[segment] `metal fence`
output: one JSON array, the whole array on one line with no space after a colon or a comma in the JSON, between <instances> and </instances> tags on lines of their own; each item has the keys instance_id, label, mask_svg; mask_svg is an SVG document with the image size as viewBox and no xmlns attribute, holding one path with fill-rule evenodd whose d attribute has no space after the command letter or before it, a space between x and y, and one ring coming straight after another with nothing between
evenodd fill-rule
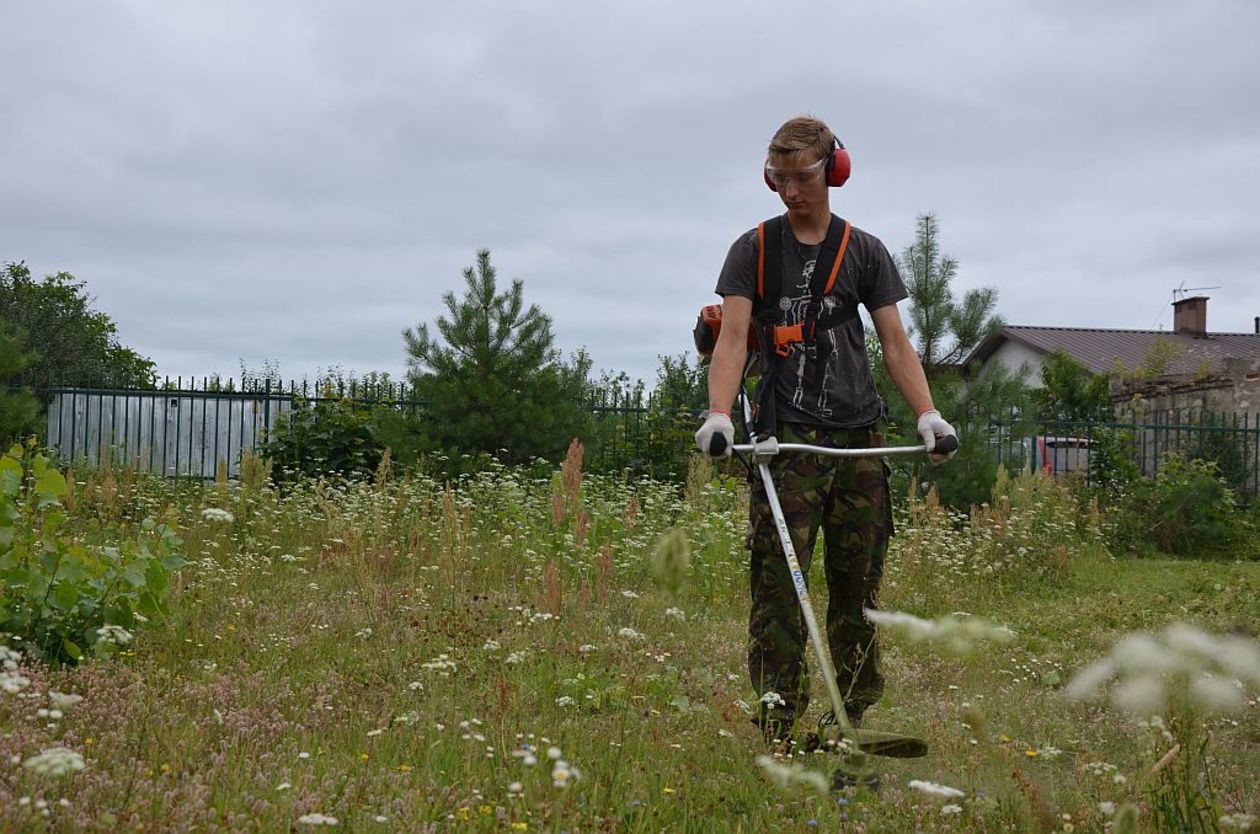
<instances>
[{"instance_id":1,"label":"metal fence","mask_svg":"<svg viewBox=\"0 0 1260 834\"><path fill-rule=\"evenodd\" d=\"M98 467L104 462L161 475L213 479L219 474L235 477L243 453L255 450L276 427L282 415L294 408L347 399L364 406L392 408L423 414L429 404L406 384L362 382L321 383L177 378L164 380L153 388L127 388L102 385L71 386L16 379L8 385L33 390L46 406L46 444L65 462ZM630 471L660 477L675 477L685 472L686 455L697 411L665 407L643 392L609 392L588 404L592 415L585 462L592 471Z\"/></svg>"},{"instance_id":2,"label":"metal fence","mask_svg":"<svg viewBox=\"0 0 1260 834\"><path fill-rule=\"evenodd\" d=\"M7 385L33 390L46 406L46 442L66 463L83 462L95 467L106 461L162 475L211 479L219 475L236 476L243 451L253 451L277 425L281 416L296 406L349 399L363 405L403 409L423 415L429 404L406 384L366 381L323 383L176 378L149 388L53 385L26 379L12 380ZM1134 412L1117 421L989 421L989 445L1001 463L1093 478L1119 454L1130 459L1139 472L1152 476L1170 453L1215 463L1224 479L1249 503L1260 496L1260 414L1211 412L1191 409L1141 414ZM589 406L592 416L584 464L592 471L625 471L673 479L684 477L698 410L666 406L640 390L602 392Z\"/></svg>"},{"instance_id":3,"label":"metal fence","mask_svg":"<svg viewBox=\"0 0 1260 834\"><path fill-rule=\"evenodd\" d=\"M1220 474L1248 503L1260 495L1260 416L1249 413L1211 412L1195 410L1163 411L1143 416L1131 415L1129 421L1026 421L1014 424L995 421L989 423L989 442L1001 462L1060 474L1074 472L1089 480L1107 475L1102 470L1120 454L1132 462L1140 473L1153 477L1170 454L1215 463Z\"/></svg>"},{"instance_id":4,"label":"metal fence","mask_svg":"<svg viewBox=\"0 0 1260 834\"><path fill-rule=\"evenodd\" d=\"M406 386L394 384L346 383L316 386L305 382L284 384L266 380L236 380L168 378L153 388L121 388L105 384L78 386L42 383L24 379L11 381L10 386L31 389L46 406L45 444L66 463L84 463L95 468L105 462L171 477L215 478L221 471L228 477L235 476L243 452L255 449L276 426L280 417L298 404L345 398L415 408L424 406Z\"/></svg>"}]
</instances>

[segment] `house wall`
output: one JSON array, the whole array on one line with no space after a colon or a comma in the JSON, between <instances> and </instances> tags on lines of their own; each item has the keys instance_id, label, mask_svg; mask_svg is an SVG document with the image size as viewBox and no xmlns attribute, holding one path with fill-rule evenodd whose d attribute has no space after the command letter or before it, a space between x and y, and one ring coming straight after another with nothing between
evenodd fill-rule
<instances>
[{"instance_id":1,"label":"house wall","mask_svg":"<svg viewBox=\"0 0 1260 834\"><path fill-rule=\"evenodd\" d=\"M1007 340L993 353L985 363L986 367L995 363L999 363L1012 373L1017 373L1024 364L1028 365L1030 371L1026 379L1026 384L1031 388L1038 388L1042 387L1040 372L1042 364L1042 354L1024 345L1015 342L1011 340Z\"/></svg>"}]
</instances>

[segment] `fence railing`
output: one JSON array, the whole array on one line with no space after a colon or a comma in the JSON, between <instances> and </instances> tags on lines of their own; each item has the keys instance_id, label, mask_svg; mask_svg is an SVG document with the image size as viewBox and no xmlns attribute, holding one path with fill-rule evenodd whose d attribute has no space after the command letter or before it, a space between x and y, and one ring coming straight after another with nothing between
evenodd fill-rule
<instances>
[{"instance_id":1,"label":"fence railing","mask_svg":"<svg viewBox=\"0 0 1260 834\"><path fill-rule=\"evenodd\" d=\"M1024 421L1016 424L989 421L989 442L1001 462L1045 470L1054 474L1076 472L1088 480L1108 473L1098 471L1117 455L1124 455L1145 476L1154 476L1169 454L1215 463L1221 476L1248 502L1260 495L1260 414L1209 412L1198 410L1166 411L1127 421Z\"/></svg>"},{"instance_id":2,"label":"fence railing","mask_svg":"<svg viewBox=\"0 0 1260 834\"><path fill-rule=\"evenodd\" d=\"M322 383L179 378L165 380L150 388L113 387L108 385L72 386L14 379L8 385L32 389L46 405L46 445L66 463L84 463L95 468L106 462L166 476L208 479L236 476L243 452L255 450L292 408L348 399L360 405L405 410L422 415L430 405L407 384L363 382ZM685 469L685 454L697 411L662 407L642 392L602 391L589 405L592 421L585 462L593 470L631 470L657 476L674 476Z\"/></svg>"},{"instance_id":3,"label":"fence railing","mask_svg":"<svg viewBox=\"0 0 1260 834\"><path fill-rule=\"evenodd\" d=\"M221 473L235 477L243 452L254 450L295 405L350 399L359 404L406 410L422 415L430 404L407 385L382 381L323 383L176 378L148 388L50 385L15 379L9 386L29 386L46 405L46 443L66 462L124 465L161 475L212 479ZM1249 502L1260 495L1260 414L1216 413L1194 410L1160 412L1118 421L989 421L989 445L1000 462L1093 478L1110 455L1125 454L1144 475L1153 475L1169 453L1215 462L1222 476ZM666 407L639 392L606 392L589 405L593 420L586 451L586 466L595 471L629 471L676 479L684 472L697 410Z\"/></svg>"}]
</instances>

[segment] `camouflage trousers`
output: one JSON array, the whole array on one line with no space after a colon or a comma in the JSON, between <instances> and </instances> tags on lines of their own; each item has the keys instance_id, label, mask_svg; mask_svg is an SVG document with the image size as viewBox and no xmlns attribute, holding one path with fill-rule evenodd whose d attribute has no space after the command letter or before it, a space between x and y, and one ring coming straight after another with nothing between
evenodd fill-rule
<instances>
[{"instance_id":1,"label":"camouflage trousers","mask_svg":"<svg viewBox=\"0 0 1260 834\"><path fill-rule=\"evenodd\" d=\"M848 716L855 717L881 697L884 686L874 626L864 616L863 607L876 608L885 555L893 531L887 467L882 458L839 458L784 452L774 457L769 465L791 538L807 584L816 538L821 527L824 539L824 571L828 595L825 634ZM752 684L762 699L760 719L790 728L796 718L803 715L809 703L808 633L759 470L752 476L749 537L751 608L749 623L748 665ZM794 424L781 424L778 441L840 447L883 446L882 424L856 429L825 429Z\"/></svg>"}]
</instances>

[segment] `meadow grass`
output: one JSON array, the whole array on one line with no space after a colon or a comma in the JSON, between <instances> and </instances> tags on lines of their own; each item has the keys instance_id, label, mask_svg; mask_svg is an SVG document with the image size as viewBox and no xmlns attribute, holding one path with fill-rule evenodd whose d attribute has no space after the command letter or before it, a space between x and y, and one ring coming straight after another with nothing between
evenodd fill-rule
<instances>
[{"instance_id":1,"label":"meadow grass","mask_svg":"<svg viewBox=\"0 0 1260 834\"><path fill-rule=\"evenodd\" d=\"M120 655L74 668L24 667L30 686L0 698L0 830L177 831L362 831L1103 831L1115 808L1134 803L1142 831L1152 825L1161 780L1193 751L1168 757L1176 728L1064 697L1067 681L1125 634L1186 620L1213 632L1260 633L1260 563L1112 558L1104 547L1105 514L1080 507L1062 485L1030 476L1002 485L1001 495L968 517L953 517L930 501L902 502L880 607L925 617L972 616L1009 627L1011 642L979 645L963 656L885 635L887 697L868 714L868 727L921 734L932 746L925 759L875 761L885 783L881 794L828 795L797 781L781 788L756 761L768 752L749 719L755 696L745 674L747 492L698 461L685 488L583 474L575 454L560 471L541 479L500 467L448 485L383 468L374 482L301 481L280 493L256 472L243 483L175 484L118 471L80 476L66 503L80 528L126 530L147 514L167 518L179 528L188 565L175 577L169 622L151 622ZM1253 688L1242 712L1202 717L1207 747L1189 780L1208 773L1216 824L1259 813L1260 711ZM56 746L82 754L84 769L57 778L22 765L37 753ZM834 755L772 752L775 764L831 774ZM686 546L663 559L658 544L674 530L684 531ZM84 700L50 714L50 692L78 694ZM912 779L956 788L961 799L909 787ZM811 720L826 707L822 682L815 680ZM816 607L825 607L825 582L813 581Z\"/></svg>"}]
</instances>

